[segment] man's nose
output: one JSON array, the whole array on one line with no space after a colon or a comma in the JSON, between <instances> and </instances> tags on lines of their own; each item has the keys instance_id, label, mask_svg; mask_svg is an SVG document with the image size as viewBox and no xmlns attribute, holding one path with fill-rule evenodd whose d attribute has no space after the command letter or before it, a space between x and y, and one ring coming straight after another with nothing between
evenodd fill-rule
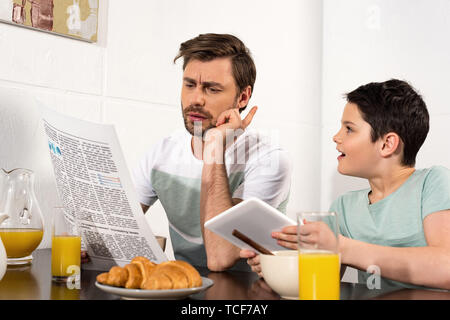
<instances>
[{"instance_id":1,"label":"man's nose","mask_svg":"<svg viewBox=\"0 0 450 320\"><path fill-rule=\"evenodd\" d=\"M194 105L203 106L205 105L205 97L203 89L199 86L197 86L192 92L190 96L190 105Z\"/></svg>"}]
</instances>

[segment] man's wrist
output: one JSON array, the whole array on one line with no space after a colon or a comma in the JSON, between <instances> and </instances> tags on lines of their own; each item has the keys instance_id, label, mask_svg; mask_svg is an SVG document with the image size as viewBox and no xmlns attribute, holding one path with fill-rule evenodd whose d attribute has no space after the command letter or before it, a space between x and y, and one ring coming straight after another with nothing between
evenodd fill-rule
<instances>
[{"instance_id":1,"label":"man's wrist","mask_svg":"<svg viewBox=\"0 0 450 320\"><path fill-rule=\"evenodd\" d=\"M203 159L205 163L212 164L214 163L219 164L224 164L223 157L224 159L225 150L235 142L245 131L241 128L236 129L228 128L224 130L213 128L207 131L204 136L204 140Z\"/></svg>"},{"instance_id":2,"label":"man's wrist","mask_svg":"<svg viewBox=\"0 0 450 320\"><path fill-rule=\"evenodd\" d=\"M224 153L225 149L223 143L221 139L208 139L208 140L204 142L203 159L204 164L223 164L224 162Z\"/></svg>"}]
</instances>

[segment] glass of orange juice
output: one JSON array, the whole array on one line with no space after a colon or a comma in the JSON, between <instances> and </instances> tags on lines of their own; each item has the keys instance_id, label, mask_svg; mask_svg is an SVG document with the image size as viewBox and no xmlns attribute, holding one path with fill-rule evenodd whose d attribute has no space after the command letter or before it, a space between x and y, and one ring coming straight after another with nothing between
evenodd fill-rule
<instances>
[{"instance_id":1,"label":"glass of orange juice","mask_svg":"<svg viewBox=\"0 0 450 320\"><path fill-rule=\"evenodd\" d=\"M52 280L59 282L66 282L70 281L79 283L80 279L81 241L80 231L76 221L69 215L65 211L63 207L55 207L53 214L52 237L52 269Z\"/></svg>"},{"instance_id":2,"label":"glass of orange juice","mask_svg":"<svg viewBox=\"0 0 450 320\"><path fill-rule=\"evenodd\" d=\"M299 212L297 215L298 228L299 272L299 300L340 300L340 259L338 247L338 237L339 233L338 228L337 216L335 212Z\"/></svg>"}]
</instances>

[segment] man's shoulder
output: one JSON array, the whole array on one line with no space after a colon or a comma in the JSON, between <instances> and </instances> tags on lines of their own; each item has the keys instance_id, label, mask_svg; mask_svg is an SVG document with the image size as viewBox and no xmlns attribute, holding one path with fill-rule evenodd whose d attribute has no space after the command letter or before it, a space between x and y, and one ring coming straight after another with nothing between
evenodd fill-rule
<instances>
[{"instance_id":1,"label":"man's shoulder","mask_svg":"<svg viewBox=\"0 0 450 320\"><path fill-rule=\"evenodd\" d=\"M185 132L178 130L168 135L158 139L147 151L147 155L159 154L164 153L171 150L184 149L186 145L188 138Z\"/></svg>"},{"instance_id":2,"label":"man's shoulder","mask_svg":"<svg viewBox=\"0 0 450 320\"><path fill-rule=\"evenodd\" d=\"M140 163L148 169L153 168L159 164L169 165L183 161L186 157L186 150L189 150L188 143L188 138L186 134L182 131L178 130L167 136L161 138L148 149L141 158Z\"/></svg>"},{"instance_id":3,"label":"man's shoulder","mask_svg":"<svg viewBox=\"0 0 450 320\"><path fill-rule=\"evenodd\" d=\"M250 157L249 159L256 156L258 158L268 157L274 154L283 158L283 160L289 158L288 152L281 147L279 143L279 136L273 132L262 132L254 129L252 130L247 130L240 136L239 136L234 145L234 150L244 150Z\"/></svg>"},{"instance_id":4,"label":"man's shoulder","mask_svg":"<svg viewBox=\"0 0 450 320\"><path fill-rule=\"evenodd\" d=\"M232 157L238 159L245 159L247 170L257 167L259 171L263 171L267 173L265 174L278 176L281 174L290 174L292 167L291 158L288 152L279 145L278 137L272 135L252 130L247 132L236 141L236 145L234 149L238 153ZM245 156L241 154L245 152Z\"/></svg>"},{"instance_id":5,"label":"man's shoulder","mask_svg":"<svg viewBox=\"0 0 450 320\"><path fill-rule=\"evenodd\" d=\"M168 146L180 145L185 146L187 139L188 141L189 135L185 130L179 129L164 137L160 139L157 143L157 144L162 145L170 145Z\"/></svg>"}]
</instances>

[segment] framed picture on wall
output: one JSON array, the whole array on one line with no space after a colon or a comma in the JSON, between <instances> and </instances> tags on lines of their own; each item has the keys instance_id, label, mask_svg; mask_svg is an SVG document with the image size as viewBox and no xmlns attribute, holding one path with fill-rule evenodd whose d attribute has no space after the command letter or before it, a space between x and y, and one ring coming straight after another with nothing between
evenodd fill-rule
<instances>
[{"instance_id":1,"label":"framed picture on wall","mask_svg":"<svg viewBox=\"0 0 450 320\"><path fill-rule=\"evenodd\" d=\"M98 5L100 0L0 0L0 22L3 22L15 25L56 34L90 42L97 42Z\"/></svg>"}]
</instances>

